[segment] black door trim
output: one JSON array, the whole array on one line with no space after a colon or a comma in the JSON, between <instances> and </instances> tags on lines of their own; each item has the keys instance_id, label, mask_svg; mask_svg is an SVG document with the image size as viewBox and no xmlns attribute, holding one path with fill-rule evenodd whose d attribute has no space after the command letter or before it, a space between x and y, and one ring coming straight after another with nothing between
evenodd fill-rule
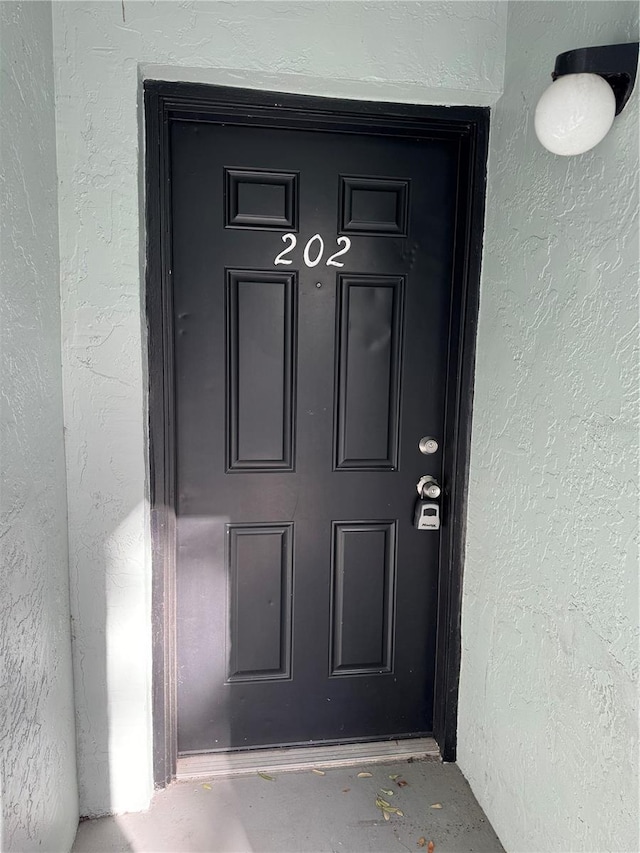
<instances>
[{"instance_id":1,"label":"black door trim","mask_svg":"<svg viewBox=\"0 0 640 853\"><path fill-rule=\"evenodd\" d=\"M461 601L474 370L488 147L489 109L482 107L445 107L349 101L185 83L144 81L146 226L146 316L148 343L149 453L152 546L152 595L154 782L163 787L175 777L177 756L175 621L175 455L174 440L170 222L169 125L172 118L236 124L457 140L459 156L458 221L452 302L445 434L444 525L441 538L441 568L439 592L434 715L434 735L445 761L455 761L458 693L461 652Z\"/></svg>"}]
</instances>

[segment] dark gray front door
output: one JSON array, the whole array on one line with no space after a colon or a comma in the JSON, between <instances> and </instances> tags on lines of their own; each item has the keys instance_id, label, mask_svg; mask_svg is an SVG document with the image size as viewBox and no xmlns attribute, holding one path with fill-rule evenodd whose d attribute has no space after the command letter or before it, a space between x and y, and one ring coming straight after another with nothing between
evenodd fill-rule
<instances>
[{"instance_id":1,"label":"dark gray front door","mask_svg":"<svg viewBox=\"0 0 640 853\"><path fill-rule=\"evenodd\" d=\"M318 743L409 736L432 732L440 531L417 531L413 525L417 480L425 473L441 479L458 171L457 144L451 141L174 121L171 132L172 259L177 497L178 750L183 753L261 745ZM426 435L440 443L436 453L423 456L417 444Z\"/></svg>"}]
</instances>

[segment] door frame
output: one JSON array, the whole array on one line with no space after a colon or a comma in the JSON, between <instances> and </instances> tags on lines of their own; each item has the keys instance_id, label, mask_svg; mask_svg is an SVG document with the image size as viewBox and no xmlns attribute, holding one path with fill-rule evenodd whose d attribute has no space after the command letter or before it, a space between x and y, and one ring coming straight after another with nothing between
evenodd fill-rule
<instances>
[{"instance_id":1,"label":"door frame","mask_svg":"<svg viewBox=\"0 0 640 853\"><path fill-rule=\"evenodd\" d=\"M172 118L279 128L355 132L398 137L449 139L458 143L459 180L447 380L443 466L443 516L446 521L441 530L433 733L444 761L456 760L458 690L461 654L461 607L476 340L485 201L489 124L489 108L468 106L451 107L343 100L198 84L147 80L143 82L145 127L146 305L148 365L148 406L150 509L152 549L152 657L153 757L155 786L162 787L175 778L177 757L176 647L176 556L173 355L172 341L169 149L169 125Z\"/></svg>"}]
</instances>

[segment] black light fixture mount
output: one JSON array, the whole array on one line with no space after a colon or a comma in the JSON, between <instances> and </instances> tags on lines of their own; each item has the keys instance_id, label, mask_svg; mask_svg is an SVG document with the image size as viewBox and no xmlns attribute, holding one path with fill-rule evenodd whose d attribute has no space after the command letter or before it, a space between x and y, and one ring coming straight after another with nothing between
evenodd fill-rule
<instances>
[{"instance_id":1,"label":"black light fixture mount","mask_svg":"<svg viewBox=\"0 0 640 853\"><path fill-rule=\"evenodd\" d=\"M613 90L616 102L615 114L619 116L628 101L634 86L637 72L639 46L638 42L575 49L559 54L556 58L554 71L551 76L554 81L565 75L580 73L595 74L605 79Z\"/></svg>"}]
</instances>

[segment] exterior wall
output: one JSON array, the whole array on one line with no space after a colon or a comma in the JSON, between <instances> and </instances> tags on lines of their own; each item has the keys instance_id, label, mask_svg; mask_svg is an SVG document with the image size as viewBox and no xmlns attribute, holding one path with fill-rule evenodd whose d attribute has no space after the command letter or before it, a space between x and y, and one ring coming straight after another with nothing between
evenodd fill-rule
<instances>
[{"instance_id":1,"label":"exterior wall","mask_svg":"<svg viewBox=\"0 0 640 853\"><path fill-rule=\"evenodd\" d=\"M58 233L51 4L42 2L0 3L1 94L0 119L2 172L0 253L2 346L0 541L0 847L3 851L68 850L74 838L78 816L69 609L67 527L61 379Z\"/></svg>"},{"instance_id":2,"label":"exterior wall","mask_svg":"<svg viewBox=\"0 0 640 853\"><path fill-rule=\"evenodd\" d=\"M81 811L84 815L145 808L151 793L150 624L150 550L147 501L144 322L143 312L140 81L141 75L327 95L421 102L493 103L501 91L506 9L500 2L402 3L126 2L72 3L61 0L54 5L63 329L72 605L75 628L75 666Z\"/></svg>"},{"instance_id":3,"label":"exterior wall","mask_svg":"<svg viewBox=\"0 0 640 853\"><path fill-rule=\"evenodd\" d=\"M504 95L494 113L476 381L467 552L463 613L463 651L459 723L459 764L508 851L638 851L637 714L638 590L637 530L638 436L638 89L606 139L592 151L575 158L559 158L543 150L534 136L533 111L558 53L575 47L638 40L638 4L621 2L545 3L509 3Z\"/></svg>"}]
</instances>

